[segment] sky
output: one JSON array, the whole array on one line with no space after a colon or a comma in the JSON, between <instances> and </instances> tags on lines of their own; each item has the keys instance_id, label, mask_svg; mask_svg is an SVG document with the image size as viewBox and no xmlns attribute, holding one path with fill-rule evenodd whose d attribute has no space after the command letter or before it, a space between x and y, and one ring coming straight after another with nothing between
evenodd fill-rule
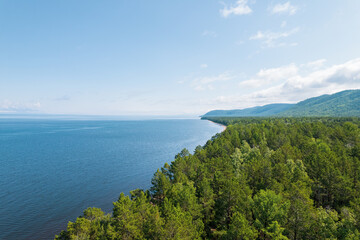
<instances>
[{"instance_id":1,"label":"sky","mask_svg":"<svg viewBox=\"0 0 360 240\"><path fill-rule=\"evenodd\" d=\"M272 103L294 103L310 97L333 93L347 89L360 89L360 0L290 0L247 0L154 0L118 0L114 1L72 0L0 0L0 113L116 115L199 115L215 109L239 109Z\"/></svg>"}]
</instances>

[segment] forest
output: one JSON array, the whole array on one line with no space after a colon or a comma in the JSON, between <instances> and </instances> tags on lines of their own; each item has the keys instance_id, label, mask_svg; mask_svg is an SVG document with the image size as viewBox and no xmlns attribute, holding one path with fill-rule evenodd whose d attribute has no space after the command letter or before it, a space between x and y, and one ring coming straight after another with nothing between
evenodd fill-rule
<instances>
[{"instance_id":1,"label":"forest","mask_svg":"<svg viewBox=\"0 0 360 240\"><path fill-rule=\"evenodd\" d=\"M113 212L107 215L99 208L88 208L73 222L69 222L66 230L55 236L55 240L83 239L236 239L360 239L360 118L210 118L209 120L226 125L226 130L214 136L203 146L198 146L192 154L185 149L175 156L175 160L156 171L151 181L151 188L147 190L138 189L131 191L129 197L122 192L117 201L113 203Z\"/></svg>"}]
</instances>

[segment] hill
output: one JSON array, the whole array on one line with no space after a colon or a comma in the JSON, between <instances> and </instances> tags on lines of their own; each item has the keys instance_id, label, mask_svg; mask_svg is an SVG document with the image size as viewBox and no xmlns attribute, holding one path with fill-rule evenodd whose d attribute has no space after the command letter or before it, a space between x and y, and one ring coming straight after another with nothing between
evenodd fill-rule
<instances>
[{"instance_id":1,"label":"hill","mask_svg":"<svg viewBox=\"0 0 360 240\"><path fill-rule=\"evenodd\" d=\"M271 116L285 111L294 106L294 104L284 104L278 103L280 104L270 104L262 106L258 106L250 108L243 109L229 110L214 110L209 112L202 116L203 117L221 117L225 116L232 117L237 117L258 116Z\"/></svg>"},{"instance_id":2,"label":"hill","mask_svg":"<svg viewBox=\"0 0 360 240\"><path fill-rule=\"evenodd\" d=\"M290 109L287 110L278 114L280 116L360 116L360 90L348 90L340 92L330 95L324 95L317 97L312 98L302 101L298 103Z\"/></svg>"},{"instance_id":3,"label":"hill","mask_svg":"<svg viewBox=\"0 0 360 240\"><path fill-rule=\"evenodd\" d=\"M330 117L349 116L360 116L360 90L348 90L329 95L324 95L317 97L307 99L296 104L272 104L250 108L231 110L217 110L211 111L202 116L203 118L212 117L253 117L276 116L292 116L296 117L315 116L326 116Z\"/></svg>"}]
</instances>

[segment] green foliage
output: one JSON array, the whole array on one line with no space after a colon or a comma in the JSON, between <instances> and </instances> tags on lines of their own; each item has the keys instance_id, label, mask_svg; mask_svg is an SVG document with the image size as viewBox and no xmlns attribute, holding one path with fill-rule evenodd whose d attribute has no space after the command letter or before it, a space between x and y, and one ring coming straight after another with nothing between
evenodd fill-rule
<instances>
[{"instance_id":1,"label":"green foliage","mask_svg":"<svg viewBox=\"0 0 360 240\"><path fill-rule=\"evenodd\" d=\"M126 196L122 193L114 205L112 215L106 215L98 208L89 208L84 211L83 215L68 224L67 229L54 238L60 240L77 239L267 239L360 239L360 120L355 118L219 118L211 120L228 125L226 131L216 135L203 146L198 146L192 155L185 149L175 156L175 160L155 172L151 182L151 188L145 192L139 189L130 192L130 196Z\"/></svg>"},{"instance_id":2,"label":"green foliage","mask_svg":"<svg viewBox=\"0 0 360 240\"><path fill-rule=\"evenodd\" d=\"M252 210L255 220L254 226L258 229L263 239L269 238L274 239L284 239L282 233L285 228L279 227L282 225L284 226L287 220L287 213L290 205L288 201L283 201L282 196L277 194L271 190L260 190L260 192L254 196L252 206Z\"/></svg>"},{"instance_id":3,"label":"green foliage","mask_svg":"<svg viewBox=\"0 0 360 240\"><path fill-rule=\"evenodd\" d=\"M338 239L360 239L360 234L357 228L356 227L356 221L354 213L348 208L345 207L341 209L341 216L342 220L337 224L337 235Z\"/></svg>"},{"instance_id":4,"label":"green foliage","mask_svg":"<svg viewBox=\"0 0 360 240\"><path fill-rule=\"evenodd\" d=\"M289 239L287 237L283 235L283 231L286 229L284 227L283 229L277 221L273 221L265 230L264 228L264 239L284 240L285 240Z\"/></svg>"},{"instance_id":5,"label":"green foliage","mask_svg":"<svg viewBox=\"0 0 360 240\"><path fill-rule=\"evenodd\" d=\"M179 205L175 206L169 199L165 198L163 209L163 213L165 221L165 226L164 224L162 239L200 239L201 232L197 231L197 226L193 225L192 218L191 214L188 212L183 210Z\"/></svg>"},{"instance_id":6,"label":"green foliage","mask_svg":"<svg viewBox=\"0 0 360 240\"><path fill-rule=\"evenodd\" d=\"M152 184L152 188L151 186L150 191L153 197L154 202L161 203L163 200L166 196L167 191L170 189L171 185L169 177L167 174L167 170L165 173L164 169L161 171L158 169L153 178L151 182Z\"/></svg>"},{"instance_id":7,"label":"green foliage","mask_svg":"<svg viewBox=\"0 0 360 240\"><path fill-rule=\"evenodd\" d=\"M236 212L233 216L231 220L230 228L229 229L226 236L227 239L240 240L249 240L254 239L256 238L258 234L255 228L256 227L251 226L250 224L243 214Z\"/></svg>"},{"instance_id":8,"label":"green foliage","mask_svg":"<svg viewBox=\"0 0 360 240\"><path fill-rule=\"evenodd\" d=\"M59 236L55 236L55 239L62 240L70 239L73 240L99 239L115 239L111 237L113 230L111 224L111 219L110 215L104 215L104 212L97 208L88 208L83 212L83 216L77 218L75 222L69 222L67 227L67 231L62 231Z\"/></svg>"}]
</instances>

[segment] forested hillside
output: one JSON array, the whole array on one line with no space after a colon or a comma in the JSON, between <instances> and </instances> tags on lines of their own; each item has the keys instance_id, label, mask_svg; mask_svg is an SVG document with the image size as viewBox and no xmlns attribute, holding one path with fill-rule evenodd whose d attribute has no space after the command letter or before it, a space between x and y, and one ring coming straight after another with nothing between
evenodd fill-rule
<instances>
[{"instance_id":1,"label":"forested hillside","mask_svg":"<svg viewBox=\"0 0 360 240\"><path fill-rule=\"evenodd\" d=\"M360 90L348 90L329 95L324 95L317 97L308 99L304 101L298 103L291 108L278 114L280 116L296 116L298 117L315 116L360 116Z\"/></svg>"},{"instance_id":2,"label":"forested hillside","mask_svg":"<svg viewBox=\"0 0 360 240\"><path fill-rule=\"evenodd\" d=\"M119 199L115 202L112 215L106 215L98 208L89 208L74 222L69 222L67 230L60 233L55 239L360 239L360 120L356 118L335 118L229 119L211 119L224 124L230 124L224 132L216 135L202 147L198 146L192 155L185 148L170 165L166 164L154 174L151 189L145 191L137 189L131 192L131 196L120 195Z\"/></svg>"},{"instance_id":3,"label":"forested hillside","mask_svg":"<svg viewBox=\"0 0 360 240\"><path fill-rule=\"evenodd\" d=\"M213 110L203 115L204 118L213 117L270 117L268 116L278 117L337 117L341 116L346 117L360 117L360 90L348 90L329 95L324 95L317 97L307 99L296 104L270 104L263 106L259 106L251 108L228 110Z\"/></svg>"},{"instance_id":4,"label":"forested hillside","mask_svg":"<svg viewBox=\"0 0 360 240\"><path fill-rule=\"evenodd\" d=\"M267 105L254 107L250 108L233 110L214 110L209 112L202 116L205 117L219 117L223 116L230 117L245 117L252 116L256 117L273 116L277 114L285 111L289 109L295 105L296 104L269 104Z\"/></svg>"}]
</instances>

